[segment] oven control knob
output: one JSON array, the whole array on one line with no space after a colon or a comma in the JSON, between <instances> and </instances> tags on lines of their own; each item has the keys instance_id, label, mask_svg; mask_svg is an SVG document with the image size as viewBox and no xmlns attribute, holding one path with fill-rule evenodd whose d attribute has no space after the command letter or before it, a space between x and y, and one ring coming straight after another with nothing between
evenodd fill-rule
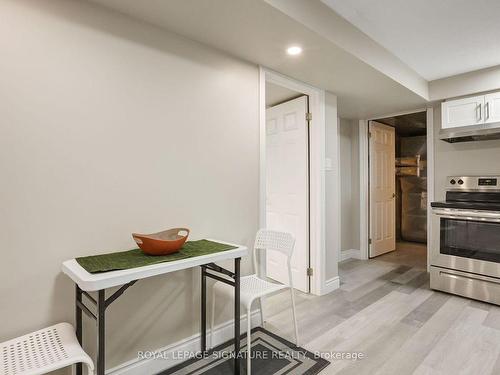
<instances>
[{"instance_id":1,"label":"oven control knob","mask_svg":"<svg viewBox=\"0 0 500 375\"><path fill-rule=\"evenodd\" d=\"M463 185L464 181L461 179L459 179L458 182L459 185Z\"/></svg>"},{"instance_id":2,"label":"oven control knob","mask_svg":"<svg viewBox=\"0 0 500 375\"><path fill-rule=\"evenodd\" d=\"M450 179L450 184L453 185L457 184L456 183L456 182L453 178L451 181Z\"/></svg>"}]
</instances>

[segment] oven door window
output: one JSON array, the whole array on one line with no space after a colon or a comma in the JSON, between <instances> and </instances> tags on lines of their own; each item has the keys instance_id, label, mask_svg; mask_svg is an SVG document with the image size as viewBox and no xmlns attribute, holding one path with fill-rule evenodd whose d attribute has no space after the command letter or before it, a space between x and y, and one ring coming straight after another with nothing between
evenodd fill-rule
<instances>
[{"instance_id":1,"label":"oven door window","mask_svg":"<svg viewBox=\"0 0 500 375\"><path fill-rule=\"evenodd\" d=\"M500 263L500 223L478 221L441 218L440 225L440 253L443 254L494 262Z\"/></svg>"}]
</instances>

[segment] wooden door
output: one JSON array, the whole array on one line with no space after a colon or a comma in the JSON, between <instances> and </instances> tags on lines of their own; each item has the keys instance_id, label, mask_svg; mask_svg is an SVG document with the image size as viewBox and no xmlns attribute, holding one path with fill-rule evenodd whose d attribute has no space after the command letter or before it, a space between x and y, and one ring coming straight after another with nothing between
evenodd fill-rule
<instances>
[{"instance_id":1,"label":"wooden door","mask_svg":"<svg viewBox=\"0 0 500 375\"><path fill-rule=\"evenodd\" d=\"M374 257L392 251L396 249L396 220L395 201L396 196L395 191L395 128L374 121L370 121L369 127L370 135L370 140L369 144L370 150L370 236L371 242L369 256Z\"/></svg>"}]
</instances>

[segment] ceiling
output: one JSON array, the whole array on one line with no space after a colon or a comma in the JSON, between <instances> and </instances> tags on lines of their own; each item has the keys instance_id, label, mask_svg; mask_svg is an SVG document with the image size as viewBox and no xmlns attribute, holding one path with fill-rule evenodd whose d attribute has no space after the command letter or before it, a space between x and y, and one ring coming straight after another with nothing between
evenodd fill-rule
<instances>
[{"instance_id":1,"label":"ceiling","mask_svg":"<svg viewBox=\"0 0 500 375\"><path fill-rule=\"evenodd\" d=\"M275 84L266 81L265 94L265 101L266 107L270 107L284 102L298 97L303 95L303 94Z\"/></svg>"},{"instance_id":2,"label":"ceiling","mask_svg":"<svg viewBox=\"0 0 500 375\"><path fill-rule=\"evenodd\" d=\"M352 54L331 41L297 21L263 0L90 0L146 22L174 32L255 64L261 65L309 84L335 93L338 97L339 115L344 118L353 119L368 118L399 111L421 108L427 103L426 99ZM322 7L320 15L344 20L318 0L306 0ZM300 44L304 50L301 56L290 57L286 53L286 48L291 44ZM293 5L299 1L286 0L285 5ZM348 26L359 33L358 29L350 25Z\"/></svg>"},{"instance_id":3,"label":"ceiling","mask_svg":"<svg viewBox=\"0 0 500 375\"><path fill-rule=\"evenodd\" d=\"M321 0L327 5L370 37L402 60L428 81L494 66L500 64L500 1L496 0L375 0Z\"/></svg>"}]
</instances>

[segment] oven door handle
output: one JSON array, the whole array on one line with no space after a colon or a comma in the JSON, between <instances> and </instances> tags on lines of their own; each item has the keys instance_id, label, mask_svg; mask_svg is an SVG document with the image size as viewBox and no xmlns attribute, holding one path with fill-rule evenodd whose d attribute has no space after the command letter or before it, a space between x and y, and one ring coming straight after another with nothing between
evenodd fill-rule
<instances>
[{"instance_id":1,"label":"oven door handle","mask_svg":"<svg viewBox=\"0 0 500 375\"><path fill-rule=\"evenodd\" d=\"M450 278L457 279L465 279L466 281L475 280L483 282L491 283L496 285L500 284L500 279L495 278L482 275L478 275L467 273L461 273L458 271L453 270L455 271L449 272L443 271L439 271L439 275L443 275Z\"/></svg>"},{"instance_id":2,"label":"oven door handle","mask_svg":"<svg viewBox=\"0 0 500 375\"><path fill-rule=\"evenodd\" d=\"M496 223L500 222L500 213L493 212L489 211L478 211L464 210L442 209L438 209L434 208L433 211L434 214L442 218L454 219L463 220L476 220L488 222L492 222Z\"/></svg>"}]
</instances>

